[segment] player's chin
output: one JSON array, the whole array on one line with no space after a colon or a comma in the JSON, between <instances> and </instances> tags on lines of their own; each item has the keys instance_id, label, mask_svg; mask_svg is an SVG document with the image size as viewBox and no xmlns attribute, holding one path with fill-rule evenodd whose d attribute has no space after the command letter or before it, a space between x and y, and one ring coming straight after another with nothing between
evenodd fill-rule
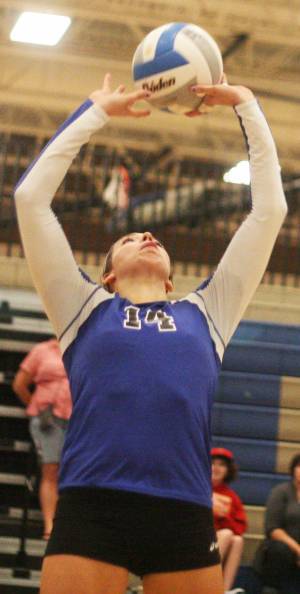
<instances>
[{"instance_id":1,"label":"player's chin","mask_svg":"<svg viewBox=\"0 0 300 594\"><path fill-rule=\"evenodd\" d=\"M162 260L162 254L160 250L158 248L150 246L151 247L148 247L141 249L139 254L139 258L146 259L151 259L155 258L159 260Z\"/></svg>"},{"instance_id":2,"label":"player's chin","mask_svg":"<svg viewBox=\"0 0 300 594\"><path fill-rule=\"evenodd\" d=\"M143 269L149 269L149 272L157 271L159 274L167 272L169 266L165 259L161 253L153 251L146 251L145 249L145 253L140 255L139 259L143 266Z\"/></svg>"}]
</instances>

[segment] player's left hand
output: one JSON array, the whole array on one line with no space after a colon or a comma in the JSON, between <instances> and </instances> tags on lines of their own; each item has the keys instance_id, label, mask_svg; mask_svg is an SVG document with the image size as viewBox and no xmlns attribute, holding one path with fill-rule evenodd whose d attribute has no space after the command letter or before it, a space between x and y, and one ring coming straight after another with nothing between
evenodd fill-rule
<instances>
[{"instance_id":1,"label":"player's left hand","mask_svg":"<svg viewBox=\"0 0 300 594\"><path fill-rule=\"evenodd\" d=\"M224 73L221 83L214 85L194 85L190 91L203 98L199 112L198 110L192 111L187 114L190 118L198 115L202 115L206 113L205 106L209 110L217 105L227 105L233 107L251 100L254 99L254 95L251 90L246 87L239 85L229 85L227 82L226 76Z\"/></svg>"},{"instance_id":2,"label":"player's left hand","mask_svg":"<svg viewBox=\"0 0 300 594\"><path fill-rule=\"evenodd\" d=\"M110 116L128 116L137 118L140 117L145 117L151 114L150 109L134 109L136 103L149 97L150 95L149 91L141 90L125 93L125 85L120 85L113 91L111 87L111 77L110 73L107 73L104 78L102 88L98 89L91 93L89 97L94 103L98 105Z\"/></svg>"}]
</instances>

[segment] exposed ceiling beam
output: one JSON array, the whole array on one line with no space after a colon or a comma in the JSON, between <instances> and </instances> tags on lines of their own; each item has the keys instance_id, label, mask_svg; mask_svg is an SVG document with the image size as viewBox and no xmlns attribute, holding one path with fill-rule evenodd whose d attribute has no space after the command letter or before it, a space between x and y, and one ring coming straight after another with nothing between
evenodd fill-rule
<instances>
[{"instance_id":1,"label":"exposed ceiling beam","mask_svg":"<svg viewBox=\"0 0 300 594\"><path fill-rule=\"evenodd\" d=\"M288 3L284 5L272 6L272 10L266 12L266 6L260 2L229 1L223 4L218 1L212 2L206 7L190 0L186 4L178 0L173 0L168 4L151 0L122 0L104 0L94 3L94 8L90 2L90 7L82 6L82 2L64 2L52 0L50 9L48 2L24 0L0 0L0 8L19 11L27 10L53 12L70 16L79 19L111 23L120 23L133 26L150 28L158 26L165 22L176 20L195 22L201 26L208 29L211 34L222 37L227 33L228 37L239 32L240 25L236 24L238 19L247 23L253 22L252 33L253 39L257 41L292 47L300 47L300 37L296 35L297 27L296 20L291 18L291 9ZM289 35L289 31L294 29L295 35ZM225 31L223 20L227 21Z\"/></svg>"},{"instance_id":2,"label":"exposed ceiling beam","mask_svg":"<svg viewBox=\"0 0 300 594\"><path fill-rule=\"evenodd\" d=\"M18 11L26 9L43 11L49 9L49 0L0 0L0 100L3 107L0 123L0 130L31 130L33 134L47 130L50 135L59 123L101 80L105 71L111 71L116 84L123 82L128 88L132 86L130 63L134 46L139 43L146 31L165 22L176 20L199 23L216 38L226 58L225 64L230 84L243 84L251 88L260 99L277 144L282 165L292 171L299 171L300 153L299 145L300 125L298 104L300 100L300 84L297 72L297 61L300 54L300 38L292 7L299 7L299 0L270 0L270 10L259 0L227 0L223 4L216 0L186 0L89 0L88 4L79 0L51 0L51 11L70 15L74 20L73 27L57 47L51 48L13 43L8 38L10 29ZM229 111L216 110L212 116L191 120L179 118L156 112L147 120L137 122L126 119L105 128L99 137L113 147L121 143L138 148L144 146L156 151L168 143L180 158L189 155L215 161L231 162L245 153L238 125ZM236 37L241 31L248 35L247 41L234 53Z\"/></svg>"}]
</instances>

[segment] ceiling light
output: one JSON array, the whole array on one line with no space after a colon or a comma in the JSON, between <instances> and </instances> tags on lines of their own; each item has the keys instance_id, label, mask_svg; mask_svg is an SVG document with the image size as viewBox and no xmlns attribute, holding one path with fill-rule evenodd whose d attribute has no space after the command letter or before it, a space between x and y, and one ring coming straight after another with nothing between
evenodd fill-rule
<instances>
[{"instance_id":1,"label":"ceiling light","mask_svg":"<svg viewBox=\"0 0 300 594\"><path fill-rule=\"evenodd\" d=\"M53 46L57 44L71 23L71 19L67 16L57 15L47 13L23 12L18 19L10 34L10 39L13 41L35 44L48 45Z\"/></svg>"}]
</instances>

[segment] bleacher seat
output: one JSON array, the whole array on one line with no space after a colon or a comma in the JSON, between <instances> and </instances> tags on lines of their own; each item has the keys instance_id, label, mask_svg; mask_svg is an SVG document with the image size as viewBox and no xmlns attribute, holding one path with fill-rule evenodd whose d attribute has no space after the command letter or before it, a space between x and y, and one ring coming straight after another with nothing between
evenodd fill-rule
<instances>
[{"instance_id":1,"label":"bleacher seat","mask_svg":"<svg viewBox=\"0 0 300 594\"><path fill-rule=\"evenodd\" d=\"M1 492L0 507L0 588L1 594L36 594L39 590L40 572L45 543L41 540L42 532L42 518L36 491L30 497L30 508L28 513L26 551L26 568L20 566L17 556L20 550L23 509L25 498L28 494L28 481L27 472L31 447L31 442L24 407L12 391L11 383L21 361L34 344L50 337L52 330L38 302L29 292L24 292L21 298L19 292L1 289L1 296L6 305L0 309L0 460L0 488Z\"/></svg>"},{"instance_id":2,"label":"bleacher seat","mask_svg":"<svg viewBox=\"0 0 300 594\"><path fill-rule=\"evenodd\" d=\"M221 375L216 394L213 415L213 445L227 447L233 451L240 470L238 478L232 485L245 503L249 521L249 529L245 536L245 547L242 566L236 585L240 587L248 587L249 594L260 594L261 589L250 568L255 551L264 534L264 516L266 500L272 487L289 479L288 471L290 460L296 453L300 453L300 327L296 325L286 325L264 322L242 321L234 335L225 354Z\"/></svg>"}]
</instances>

